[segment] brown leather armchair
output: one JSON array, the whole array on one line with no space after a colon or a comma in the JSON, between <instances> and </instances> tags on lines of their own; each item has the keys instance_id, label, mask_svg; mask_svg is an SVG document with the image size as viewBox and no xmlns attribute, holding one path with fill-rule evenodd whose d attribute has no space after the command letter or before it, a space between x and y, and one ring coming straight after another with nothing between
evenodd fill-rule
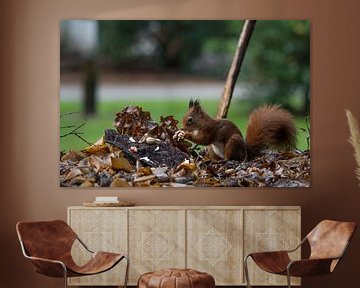
<instances>
[{"instance_id":1,"label":"brown leather armchair","mask_svg":"<svg viewBox=\"0 0 360 288\"><path fill-rule=\"evenodd\" d=\"M104 272L110 270L122 260L126 259L127 263L125 275L124 288L126 288L128 276L129 260L125 254L121 254L106 252L94 252L89 249L67 223L61 220L55 220L53 221L27 222L21 222L17 223L16 228L22 251L25 257L30 259L36 271L46 276L64 278L64 284L67 288L67 277L74 277L91 275ZM74 261L71 255L71 247L77 239L92 256L88 262L82 266L78 266Z\"/></svg>"},{"instance_id":2,"label":"brown leather armchair","mask_svg":"<svg viewBox=\"0 0 360 288\"><path fill-rule=\"evenodd\" d=\"M341 222L328 220L324 220L317 225L301 242L297 247L291 250L281 251L275 251L251 253L244 258L244 269L247 287L251 287L249 280L247 261L250 256L258 266L263 270L270 273L282 275L286 275L287 279L288 287L291 288L290 276L300 277L329 274L333 271L343 256L356 229L356 223L352 222ZM288 254L295 251L308 240L311 249L310 258L292 261Z\"/></svg>"}]
</instances>

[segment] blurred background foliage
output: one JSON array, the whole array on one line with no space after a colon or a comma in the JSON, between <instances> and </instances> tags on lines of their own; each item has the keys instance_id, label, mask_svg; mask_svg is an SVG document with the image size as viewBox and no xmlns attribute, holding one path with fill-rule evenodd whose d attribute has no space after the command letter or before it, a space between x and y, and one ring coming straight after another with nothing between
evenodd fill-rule
<instances>
[{"instance_id":1,"label":"blurred background foliage","mask_svg":"<svg viewBox=\"0 0 360 288\"><path fill-rule=\"evenodd\" d=\"M124 20L122 21L98 21L99 29L98 61L103 69L112 70L116 72L174 72L182 74L225 80L243 23L243 21L230 21L158 20L146 21ZM310 22L305 20L295 21L284 21L271 20L267 21L258 21L247 51L239 81L251 84L247 97L256 106L260 103L268 102L281 104L286 108L296 113L309 114L310 68ZM64 59L72 53L65 40L61 40L61 55Z\"/></svg>"},{"instance_id":2,"label":"blurred background foliage","mask_svg":"<svg viewBox=\"0 0 360 288\"><path fill-rule=\"evenodd\" d=\"M111 21L97 21L98 29L98 42L96 52L93 56L96 61L99 71L124 74L148 73L162 75L173 75L191 77L195 80L202 78L225 82L225 81L244 21L180 20L159 20L139 21L131 20ZM244 118L239 125L243 127L242 123L252 109L264 103L277 103L289 110L296 116L299 122L304 123L304 117L310 115L310 22L306 20L286 21L271 20L267 21L258 21L248 47L237 84L246 87L242 93L241 98L234 99L231 104L229 116ZM72 50L64 33L62 33L60 50L61 54L61 73L65 73L69 70L81 70L82 61L77 52ZM61 103L61 113L73 112L75 108L80 109L78 103ZM213 110L217 108L218 101L206 101L208 110ZM185 111L189 99L183 99L179 106L183 105ZM62 65L71 61L72 65ZM98 103L103 108L108 106ZM114 118L113 114L109 117Z\"/></svg>"},{"instance_id":3,"label":"blurred background foliage","mask_svg":"<svg viewBox=\"0 0 360 288\"><path fill-rule=\"evenodd\" d=\"M105 65L118 71L126 69L160 71L175 71L198 76L225 79L234 53L243 21L99 21L100 39L99 56ZM296 113L309 114L310 48L310 21L258 21L247 51L239 81L249 83L253 87L249 91L247 97L255 106L265 102L280 103L286 108Z\"/></svg>"}]
</instances>

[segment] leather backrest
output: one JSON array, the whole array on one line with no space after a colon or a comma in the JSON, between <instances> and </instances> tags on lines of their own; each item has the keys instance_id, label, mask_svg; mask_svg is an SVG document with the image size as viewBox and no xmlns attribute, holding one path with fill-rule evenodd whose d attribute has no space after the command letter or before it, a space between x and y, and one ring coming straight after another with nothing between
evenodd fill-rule
<instances>
[{"instance_id":1,"label":"leather backrest","mask_svg":"<svg viewBox=\"0 0 360 288\"><path fill-rule=\"evenodd\" d=\"M52 221L28 222L19 222L16 226L19 240L22 241L28 254L31 256L57 260L66 259L71 255L71 248L76 238L76 234L67 223L61 220L56 220Z\"/></svg>"},{"instance_id":2,"label":"leather backrest","mask_svg":"<svg viewBox=\"0 0 360 288\"><path fill-rule=\"evenodd\" d=\"M356 223L352 222L341 222L328 220L324 220L317 225L307 236L310 245L311 251L310 258L335 258L340 257L346 248L356 228Z\"/></svg>"}]
</instances>

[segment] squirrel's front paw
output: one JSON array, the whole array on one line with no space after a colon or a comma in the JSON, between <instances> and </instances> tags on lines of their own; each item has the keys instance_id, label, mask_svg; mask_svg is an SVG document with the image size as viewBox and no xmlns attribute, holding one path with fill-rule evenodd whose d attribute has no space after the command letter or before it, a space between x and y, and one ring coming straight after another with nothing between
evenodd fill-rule
<instances>
[{"instance_id":1,"label":"squirrel's front paw","mask_svg":"<svg viewBox=\"0 0 360 288\"><path fill-rule=\"evenodd\" d=\"M186 135L185 131L181 130L179 130L175 132L173 136L173 139L177 141L180 141L185 139L185 135Z\"/></svg>"}]
</instances>

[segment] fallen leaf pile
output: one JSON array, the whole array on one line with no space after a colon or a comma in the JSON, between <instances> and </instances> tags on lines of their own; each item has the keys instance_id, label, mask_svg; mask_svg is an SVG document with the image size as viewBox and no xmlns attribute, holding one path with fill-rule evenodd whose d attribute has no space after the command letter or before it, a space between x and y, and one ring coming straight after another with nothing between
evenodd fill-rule
<instances>
[{"instance_id":1,"label":"fallen leaf pile","mask_svg":"<svg viewBox=\"0 0 360 288\"><path fill-rule=\"evenodd\" d=\"M117 113L114 123L116 130L108 129L100 140L93 145L81 151L69 151L61 155L60 164L60 185L64 187L188 187L196 186L203 187L308 187L310 182L310 157L309 152L295 151L281 153L266 151L262 156L248 162L230 161L212 161L206 157L206 152L194 153L188 141L175 141L173 137L178 128L178 121L171 116L161 118L159 124L152 120L150 113L139 108L130 106Z\"/></svg>"}]
</instances>

